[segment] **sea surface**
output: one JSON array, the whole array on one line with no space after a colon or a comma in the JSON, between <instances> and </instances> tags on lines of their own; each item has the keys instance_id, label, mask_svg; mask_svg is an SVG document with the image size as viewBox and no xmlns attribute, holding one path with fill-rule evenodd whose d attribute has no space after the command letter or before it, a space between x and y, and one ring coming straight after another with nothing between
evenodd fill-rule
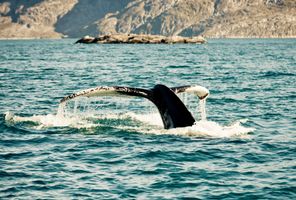
<instances>
[{"instance_id":1,"label":"sea surface","mask_svg":"<svg viewBox=\"0 0 296 200\"><path fill-rule=\"evenodd\" d=\"M170 45L107 44L103 45L74 44L75 40L0 40L0 199L282 199L296 199L296 39L229 39L209 40L207 44L201 45L184 44ZM58 114L59 102L63 97L82 90L99 86L124 86L144 88L151 88L158 84L163 84L169 87L188 85L199 85L209 89L210 94L204 103L197 99L183 94L182 99L196 118L196 123L191 127L164 130L157 110L143 99L119 97L99 97L75 99L63 114Z\"/></svg>"}]
</instances>

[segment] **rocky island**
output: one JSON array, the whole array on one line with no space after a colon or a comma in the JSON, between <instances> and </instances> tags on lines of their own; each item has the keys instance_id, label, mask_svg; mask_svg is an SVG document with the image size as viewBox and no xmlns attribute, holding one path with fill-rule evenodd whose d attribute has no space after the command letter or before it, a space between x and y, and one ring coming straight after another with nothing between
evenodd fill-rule
<instances>
[{"instance_id":1,"label":"rocky island","mask_svg":"<svg viewBox=\"0 0 296 200\"><path fill-rule=\"evenodd\" d=\"M106 44L104 43L114 44L118 43L133 44L167 44L186 43L201 44L206 43L206 39L200 36L192 37L171 36L171 37L164 36L158 35L134 34L110 34L108 35L103 35L96 37L85 36L77 41L75 42L78 43L86 43L88 44L93 43Z\"/></svg>"}]
</instances>

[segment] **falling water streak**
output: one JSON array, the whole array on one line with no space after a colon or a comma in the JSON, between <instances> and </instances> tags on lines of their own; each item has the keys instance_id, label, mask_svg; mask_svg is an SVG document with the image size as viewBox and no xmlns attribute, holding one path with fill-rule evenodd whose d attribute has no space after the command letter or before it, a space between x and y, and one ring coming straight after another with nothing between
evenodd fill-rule
<instances>
[{"instance_id":1,"label":"falling water streak","mask_svg":"<svg viewBox=\"0 0 296 200\"><path fill-rule=\"evenodd\" d=\"M59 117L63 117L65 114L65 103L60 103L58 108L56 116L57 115Z\"/></svg>"},{"instance_id":2,"label":"falling water streak","mask_svg":"<svg viewBox=\"0 0 296 200\"><path fill-rule=\"evenodd\" d=\"M74 116L77 112L77 102L78 104L77 100L74 100L74 112L73 110Z\"/></svg>"},{"instance_id":3,"label":"falling water streak","mask_svg":"<svg viewBox=\"0 0 296 200\"><path fill-rule=\"evenodd\" d=\"M202 122L203 121L206 121L207 120L206 117L207 119L206 114L206 107L205 109L206 105L206 98L201 100L200 99L199 105L199 109L201 117Z\"/></svg>"},{"instance_id":4,"label":"falling water streak","mask_svg":"<svg viewBox=\"0 0 296 200\"><path fill-rule=\"evenodd\" d=\"M67 118L81 118L99 116L101 117L110 114L118 114L116 115L126 114L124 107L125 108L131 106L131 108L137 107L137 104L142 106L146 109L140 109L132 110L131 112L135 111L135 114L142 114L143 116L142 118L148 114L153 114L157 113L157 111L152 103L148 101L130 101L130 99L124 99L125 101L121 98L115 100L105 97L101 97L99 98L95 98L91 99L87 98L79 98L72 101L64 102L60 104L57 113L56 117ZM180 99L184 102L185 106L192 112L195 119L199 119L202 121L207 121L206 114L206 107L205 109L206 100L204 99L199 101L195 99L195 96L190 96L186 93L179 95ZM113 105L113 110L105 110L107 105ZM194 97L194 101L193 99L188 97ZM193 112L197 110L199 112ZM149 121L148 119L144 121Z\"/></svg>"},{"instance_id":5,"label":"falling water streak","mask_svg":"<svg viewBox=\"0 0 296 200\"><path fill-rule=\"evenodd\" d=\"M189 95L185 94L184 99L184 104L187 105L188 105L188 96Z\"/></svg>"}]
</instances>

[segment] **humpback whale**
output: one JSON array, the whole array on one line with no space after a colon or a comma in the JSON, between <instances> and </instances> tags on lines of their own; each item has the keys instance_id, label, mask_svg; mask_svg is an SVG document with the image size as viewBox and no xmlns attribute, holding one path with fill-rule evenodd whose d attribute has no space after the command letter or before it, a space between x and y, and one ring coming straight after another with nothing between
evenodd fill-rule
<instances>
[{"instance_id":1,"label":"humpback whale","mask_svg":"<svg viewBox=\"0 0 296 200\"><path fill-rule=\"evenodd\" d=\"M134 88L130 87L114 86L110 87L102 86L81 91L67 96L61 99L60 103L64 103L68 101L77 97L113 96L123 95L124 96L131 96L142 97L147 99L151 101L157 108L161 116L163 123L165 129L169 129L173 128L191 126L194 124L195 120L190 112L176 94L185 92L188 93L192 93L196 95L201 99L205 98L209 95L209 91L205 88L201 86L189 86L191 85L176 87L168 88L166 85L157 84L151 89Z\"/></svg>"}]
</instances>

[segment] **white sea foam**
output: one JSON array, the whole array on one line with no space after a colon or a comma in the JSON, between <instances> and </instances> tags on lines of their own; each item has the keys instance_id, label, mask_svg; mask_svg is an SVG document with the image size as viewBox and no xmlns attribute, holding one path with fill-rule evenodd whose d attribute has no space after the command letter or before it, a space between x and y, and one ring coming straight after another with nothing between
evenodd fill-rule
<instances>
[{"instance_id":1,"label":"white sea foam","mask_svg":"<svg viewBox=\"0 0 296 200\"><path fill-rule=\"evenodd\" d=\"M150 125L156 126L163 127L163 125L161 117L159 113L140 114L130 112L125 115L128 116L135 120L137 120Z\"/></svg>"},{"instance_id":2,"label":"white sea foam","mask_svg":"<svg viewBox=\"0 0 296 200\"><path fill-rule=\"evenodd\" d=\"M245 122L248 120L240 120L232 124L224 126L212 121L200 120L201 121L196 121L194 125L192 126L172 129L166 130L162 128L158 129L144 129L144 128L140 131L142 132L150 134L155 134L159 135L164 134L180 135L187 136L196 136L217 137L239 137L247 134L254 131L256 129L252 128L245 127L241 124ZM162 126L162 124L161 120L157 122L155 120L156 118L151 117L151 121L147 121L147 116L142 116L146 118L143 122L153 125L157 125ZM141 117L136 117L138 118L136 119L141 121Z\"/></svg>"},{"instance_id":3,"label":"white sea foam","mask_svg":"<svg viewBox=\"0 0 296 200\"><path fill-rule=\"evenodd\" d=\"M255 129L244 127L241 123L245 122L242 120L238 121L230 125L224 126L212 121L208 121L204 120L198 121L192 126L188 127L171 129L167 130L163 129L163 127L160 115L157 113L145 114L141 114L133 113L129 112L129 113L119 115L117 114L107 114L103 116L97 117L96 116L96 120L104 119L108 119L123 120L129 118L139 121L147 125L142 127L124 126L118 125L117 128L132 130L149 134L168 134L190 136L199 136L222 137L231 137L244 135L253 131ZM24 117L15 115L9 112L5 113L5 120L9 122L15 123L26 122L31 122L36 123L36 126L30 127L38 130L51 127L62 127L85 128L91 128L100 126L99 122L96 124L91 120L84 119L78 118L66 118L62 116L49 114L47 115L35 115L28 117Z\"/></svg>"},{"instance_id":4,"label":"white sea foam","mask_svg":"<svg viewBox=\"0 0 296 200\"><path fill-rule=\"evenodd\" d=\"M62 116L50 114L44 115L35 115L27 117L19 116L16 115L10 112L6 112L5 115L5 120L10 123L11 123L32 122L36 124L35 126L31 126L31 128L38 130L51 127L63 127L84 128L88 128L96 126L96 125L89 122L89 121L78 118L67 118Z\"/></svg>"},{"instance_id":5,"label":"white sea foam","mask_svg":"<svg viewBox=\"0 0 296 200\"><path fill-rule=\"evenodd\" d=\"M254 131L254 129L245 127L241 124L246 120L241 120L229 125L224 126L212 121L207 121L206 110L206 99L204 99L199 102L199 107L200 121L196 121L193 126L180 128L171 129L167 130L163 129L163 125L161 117L158 112L142 113L129 112L123 113L108 113L100 111L99 114L94 112L92 109L85 109L85 107L90 107L86 104L82 111L78 111L77 107L78 103L74 102L74 106L70 110L64 103L60 104L56 115L49 114L47 115L35 115L28 117L17 116L9 112L5 113L5 121L12 123L31 122L36 123L36 126L30 126L30 128L38 129L42 129L50 127L62 127L85 128L99 127L103 124L99 123L103 120L113 120L111 124L107 124L107 126L113 127L126 130L134 130L142 133L155 134L169 134L189 136L225 137L232 137L241 136ZM123 125L121 124L122 120L126 120L129 119L141 122L144 126Z\"/></svg>"}]
</instances>

